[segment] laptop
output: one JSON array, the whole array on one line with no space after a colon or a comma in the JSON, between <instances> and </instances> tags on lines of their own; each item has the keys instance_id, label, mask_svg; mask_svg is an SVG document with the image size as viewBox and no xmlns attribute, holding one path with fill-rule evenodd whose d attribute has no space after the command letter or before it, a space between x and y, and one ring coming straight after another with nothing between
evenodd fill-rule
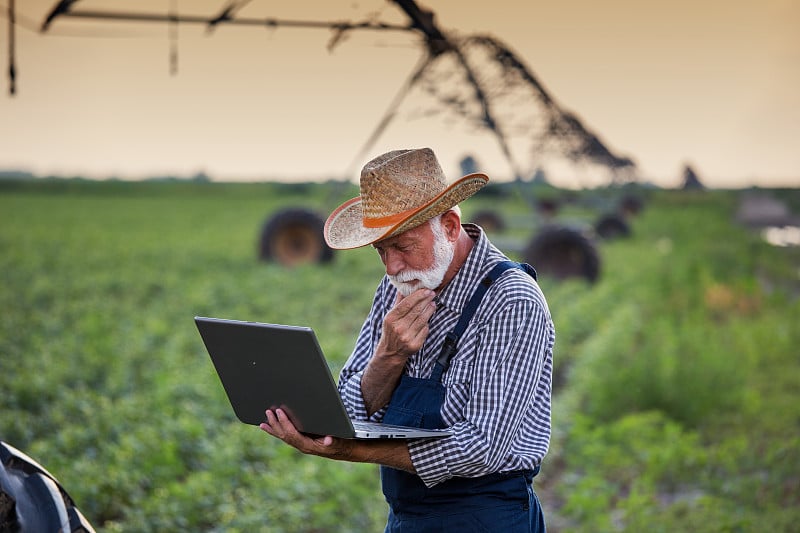
<instances>
[{"instance_id":1,"label":"laptop","mask_svg":"<svg viewBox=\"0 0 800 533\"><path fill-rule=\"evenodd\" d=\"M282 325L204 317L195 317L195 322L233 409L239 420L247 424L258 425L266 420L265 410L281 407L300 432L310 435L365 439L386 438L402 439L428 437L444 437L453 433L448 429L425 429L352 420L348 417L330 370L313 330L308 327Z\"/></svg>"}]
</instances>

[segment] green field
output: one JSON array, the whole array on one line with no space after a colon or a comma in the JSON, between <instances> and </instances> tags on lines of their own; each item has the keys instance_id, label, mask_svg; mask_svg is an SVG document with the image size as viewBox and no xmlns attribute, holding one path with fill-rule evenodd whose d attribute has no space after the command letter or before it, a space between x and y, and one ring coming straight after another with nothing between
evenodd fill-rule
<instances>
[{"instance_id":1,"label":"green field","mask_svg":"<svg viewBox=\"0 0 800 533\"><path fill-rule=\"evenodd\" d=\"M28 453L56 475L97 531L252 531L285 532L382 531L386 513L376 467L334 462L303 456L234 418L191 318L198 315L309 325L315 329L335 373L348 355L383 269L371 248L338 253L331 263L290 269L257 260L257 240L267 216L281 206L301 205L325 212L356 192L336 185L90 182L77 180L0 181L0 439ZM536 484L551 531L660 531L796 531L800 520L800 378L800 249L768 246L757 234L733 222L739 191L684 192L643 190L645 209L631 221L633 237L598 243L603 271L597 284L541 278L557 326L556 381L551 450ZM521 195L478 195L463 205L465 216L488 205L535 227L538 223ZM585 219L618 191L582 191L565 217ZM799 210L798 190L775 192ZM511 236L531 235L533 227L515 228Z\"/></svg>"}]
</instances>

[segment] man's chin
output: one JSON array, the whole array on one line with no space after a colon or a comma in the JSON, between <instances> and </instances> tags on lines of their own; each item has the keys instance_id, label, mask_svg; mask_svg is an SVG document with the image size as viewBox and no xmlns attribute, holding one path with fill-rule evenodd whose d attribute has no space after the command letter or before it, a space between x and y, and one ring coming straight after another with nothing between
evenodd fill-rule
<instances>
[{"instance_id":1,"label":"man's chin","mask_svg":"<svg viewBox=\"0 0 800 533\"><path fill-rule=\"evenodd\" d=\"M422 283L418 282L402 282L398 283L394 283L394 286L403 297L407 297L408 296L418 289L423 288Z\"/></svg>"}]
</instances>

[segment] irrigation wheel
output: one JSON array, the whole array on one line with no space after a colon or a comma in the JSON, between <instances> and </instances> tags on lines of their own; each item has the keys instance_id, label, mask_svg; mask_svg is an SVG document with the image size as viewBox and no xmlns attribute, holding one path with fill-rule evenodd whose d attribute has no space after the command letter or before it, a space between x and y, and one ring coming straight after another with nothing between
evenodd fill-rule
<instances>
[{"instance_id":1,"label":"irrigation wheel","mask_svg":"<svg viewBox=\"0 0 800 533\"><path fill-rule=\"evenodd\" d=\"M574 277L582 277L592 284L598 279L600 271L600 260L597 250L592 242L580 232L571 228L559 226L545 227L531 241L524 252L524 260L534 266L540 274L552 276L557 279L564 279Z\"/></svg>"},{"instance_id":2,"label":"irrigation wheel","mask_svg":"<svg viewBox=\"0 0 800 533\"><path fill-rule=\"evenodd\" d=\"M272 215L265 223L261 234L259 256L261 260L277 262L285 266L294 266L306 263L323 263L331 261L333 257L333 250L324 242L323 231L324 221L317 213L304 208L291 207L280 211Z\"/></svg>"},{"instance_id":3,"label":"irrigation wheel","mask_svg":"<svg viewBox=\"0 0 800 533\"><path fill-rule=\"evenodd\" d=\"M470 222L476 224L489 233L496 232L502 232L507 228L504 220L501 215L494 211L490 210L479 210L471 217Z\"/></svg>"},{"instance_id":4,"label":"irrigation wheel","mask_svg":"<svg viewBox=\"0 0 800 533\"><path fill-rule=\"evenodd\" d=\"M620 238L628 238L631 234L631 230L629 225L622 216L613 213L604 215L598 219L594 226L596 234L603 239L610 240Z\"/></svg>"}]
</instances>

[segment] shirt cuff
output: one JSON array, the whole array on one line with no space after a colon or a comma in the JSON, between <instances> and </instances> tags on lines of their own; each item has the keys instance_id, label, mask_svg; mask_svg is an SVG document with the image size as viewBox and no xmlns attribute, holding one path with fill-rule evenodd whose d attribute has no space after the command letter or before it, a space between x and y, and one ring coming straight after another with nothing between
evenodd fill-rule
<instances>
[{"instance_id":1,"label":"shirt cuff","mask_svg":"<svg viewBox=\"0 0 800 533\"><path fill-rule=\"evenodd\" d=\"M351 375L347 381L340 388L340 394L349 416L355 420L367 420L367 414L366 409L361 390L361 380L363 375L363 371Z\"/></svg>"},{"instance_id":2,"label":"shirt cuff","mask_svg":"<svg viewBox=\"0 0 800 533\"><path fill-rule=\"evenodd\" d=\"M365 420L373 422L381 422L386 410L385 406L371 416L367 416L367 412L361 389L361 382L363 375L363 371L352 375L344 384L339 387L341 397L349 417L353 420Z\"/></svg>"},{"instance_id":3,"label":"shirt cuff","mask_svg":"<svg viewBox=\"0 0 800 533\"><path fill-rule=\"evenodd\" d=\"M430 438L412 439L408 441L408 449L411 460L417 474L425 484L429 488L453 477L445 459L448 455L448 448L455 445L455 436L440 438Z\"/></svg>"}]
</instances>

